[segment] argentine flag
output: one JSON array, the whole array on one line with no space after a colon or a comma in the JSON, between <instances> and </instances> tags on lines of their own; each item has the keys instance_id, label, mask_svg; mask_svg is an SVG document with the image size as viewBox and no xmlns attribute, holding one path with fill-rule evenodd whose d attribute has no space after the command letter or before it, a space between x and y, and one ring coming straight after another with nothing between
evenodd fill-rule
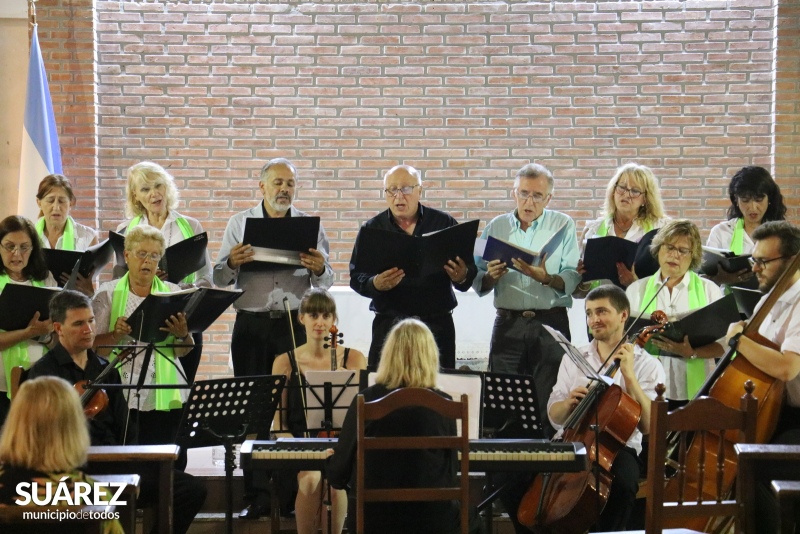
<instances>
[{"instance_id":1,"label":"argentine flag","mask_svg":"<svg viewBox=\"0 0 800 534\"><path fill-rule=\"evenodd\" d=\"M39 212L35 199L39 183L47 174L62 173L62 162L57 132L47 78L38 41L37 25L33 27L28 74L20 169L18 207L18 214L35 221Z\"/></svg>"}]
</instances>

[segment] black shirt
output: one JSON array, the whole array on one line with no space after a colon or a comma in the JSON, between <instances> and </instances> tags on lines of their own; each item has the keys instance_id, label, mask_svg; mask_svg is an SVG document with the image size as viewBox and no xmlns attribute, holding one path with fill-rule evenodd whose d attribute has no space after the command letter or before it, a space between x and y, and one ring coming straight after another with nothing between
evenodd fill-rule
<instances>
[{"instance_id":1,"label":"black shirt","mask_svg":"<svg viewBox=\"0 0 800 534\"><path fill-rule=\"evenodd\" d=\"M83 380L93 380L109 365L108 361L96 355L93 351L89 350L86 368L82 369L73 361L67 350L58 344L31 367L28 374L28 380L41 376L57 376L64 379L73 384ZM92 445L119 445L123 443L125 427L128 416L128 408L121 390L105 390L109 398L109 406L92 418L89 427ZM103 383L112 384L121 384L119 372L111 371L103 378ZM127 440L130 444L135 433L129 430Z\"/></svg>"},{"instance_id":2,"label":"black shirt","mask_svg":"<svg viewBox=\"0 0 800 534\"><path fill-rule=\"evenodd\" d=\"M388 291L378 291L373 284L374 275L354 271L354 263L350 264L350 287L361 295L372 299L370 309L378 313L401 316L427 316L447 313L456 307L457 303L453 287L463 292L469 289L478 271L471 254L468 258L460 258L467 264L467 279L461 284L453 283L443 268L439 273L424 277L415 278L405 277L398 286ZM419 204L419 218L414 229L413 235L418 236L457 225L457 222L450 214ZM406 233L395 221L388 209L364 223L365 227ZM359 243L356 239L351 258L357 257Z\"/></svg>"},{"instance_id":3,"label":"black shirt","mask_svg":"<svg viewBox=\"0 0 800 534\"><path fill-rule=\"evenodd\" d=\"M457 456L452 450L407 450L371 451L366 454L365 485L370 488L402 487L407 488L456 486ZM370 503L365 507L365 531L384 534L443 534L459 532L459 507L457 501ZM457 436L456 422L423 407L408 407L366 424L365 435L375 437L404 436ZM355 485L356 475L357 411L355 397L349 408L333 454L327 461L327 475L332 487L339 489L349 488L347 524L349 530L354 531L356 516L355 507L358 489ZM382 398L392 391L378 383L361 391L367 402ZM444 398L451 399L449 395L437 390L433 390Z\"/></svg>"}]
</instances>

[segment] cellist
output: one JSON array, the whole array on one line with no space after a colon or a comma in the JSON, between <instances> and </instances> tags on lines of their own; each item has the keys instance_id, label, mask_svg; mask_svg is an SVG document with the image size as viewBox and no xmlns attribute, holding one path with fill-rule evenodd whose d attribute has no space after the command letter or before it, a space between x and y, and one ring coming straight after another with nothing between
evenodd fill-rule
<instances>
[{"instance_id":1,"label":"cellist","mask_svg":"<svg viewBox=\"0 0 800 534\"><path fill-rule=\"evenodd\" d=\"M759 370L786 383L784 402L776 430L770 443L800 445L800 271L795 271L792 275L790 287L779 297L757 332L780 347L777 351L741 335L746 322L732 323L726 336L726 341ZM752 252L751 263L761 291L764 295L758 305L760 307L782 274L800 251L800 228L786 221L771 221L761 225L751 234L755 244ZM756 522L764 532L776 532L777 506L766 488L760 488L757 492Z\"/></svg>"},{"instance_id":2,"label":"cellist","mask_svg":"<svg viewBox=\"0 0 800 534\"><path fill-rule=\"evenodd\" d=\"M597 287L589 292L585 299L586 324L592 330L594 338L590 344L579 349L592 367L603 372L616 361L620 362L619 372L613 378L641 407L641 416L637 428L623 450L617 455L612 467L613 480L607 504L593 530L598 532L625 530L633 507L643 465L639 458L642 448L642 434L649 431L650 411L650 401L656 397L655 386L665 381L665 372L659 360L652 357L640 347L624 343L612 357L608 358L612 351L622 339L630 310L628 298L621 288L610 284ZM549 420L557 430L562 425L588 391L586 377L568 357L563 357L560 365L556 383L550 395L547 407ZM517 534L530 533L527 529L516 522L516 510L508 510ZM509 505L509 499L504 499L504 504ZM607 358L607 364L600 369Z\"/></svg>"}]
</instances>

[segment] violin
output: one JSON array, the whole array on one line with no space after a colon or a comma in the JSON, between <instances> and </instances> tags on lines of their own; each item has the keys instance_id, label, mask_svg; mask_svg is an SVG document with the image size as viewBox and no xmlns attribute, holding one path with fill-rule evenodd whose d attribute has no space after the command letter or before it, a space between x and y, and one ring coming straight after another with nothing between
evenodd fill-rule
<instances>
[{"instance_id":1,"label":"violin","mask_svg":"<svg viewBox=\"0 0 800 534\"><path fill-rule=\"evenodd\" d=\"M330 348L331 352L330 356L331 360L331 371L336 371L338 367L337 358L337 349L343 337L343 333L339 332L337 326L333 325L329 331L330 335L325 337L325 341L330 342L323 345L324 348ZM318 432L317 437L322 438L330 438L339 436L339 431L321 430L323 431Z\"/></svg>"},{"instance_id":2,"label":"violin","mask_svg":"<svg viewBox=\"0 0 800 534\"><path fill-rule=\"evenodd\" d=\"M650 315L650 320L657 324L646 326L632 336L629 341L643 348L649 342L650 338L657 334L663 333L666 329L669 323L667 314L661 310L656 310Z\"/></svg>"},{"instance_id":3,"label":"violin","mask_svg":"<svg viewBox=\"0 0 800 534\"><path fill-rule=\"evenodd\" d=\"M113 370L117 370L116 366L109 363L94 380L83 380L76 382L73 386L80 396L81 405L85 416L89 421L108 407L110 401L107 393L104 389L88 387L93 383L102 382L107 375ZM127 348L118 355L117 359L123 362L133 353L133 348Z\"/></svg>"}]
</instances>

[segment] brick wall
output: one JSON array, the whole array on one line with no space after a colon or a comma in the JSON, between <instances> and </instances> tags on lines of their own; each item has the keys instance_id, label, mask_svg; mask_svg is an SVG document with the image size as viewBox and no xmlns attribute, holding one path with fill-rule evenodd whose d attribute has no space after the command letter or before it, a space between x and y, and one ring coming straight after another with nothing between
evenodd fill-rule
<instances>
[{"instance_id":1,"label":"brick wall","mask_svg":"<svg viewBox=\"0 0 800 534\"><path fill-rule=\"evenodd\" d=\"M723 217L728 179L743 164L758 164L773 169L792 205L792 219L797 222L800 161L798 127L798 1L792 0L597 2L324 1L252 2L196 0L189 2L126 2L91 0L39 0L40 37L46 58L68 176L80 178L81 216L111 230L122 217L124 169L146 158L167 165L179 182L182 200L180 211L199 219L210 233L214 257L229 216L257 202L256 173L266 159L282 155L297 163L301 180L297 206L321 216L331 240L331 258L339 283L347 283L347 263L358 224L385 207L380 194L382 171L401 161L423 169L426 190L423 201L458 217L487 219L512 207L508 189L515 170L532 159L548 166L558 179L551 207L570 213L580 224L597 216L606 183L618 165L632 159L651 166L660 178L669 213L693 219L706 231ZM213 358L200 372L222 373L228 350L229 322L222 322L209 335L205 352Z\"/></svg>"}]
</instances>

